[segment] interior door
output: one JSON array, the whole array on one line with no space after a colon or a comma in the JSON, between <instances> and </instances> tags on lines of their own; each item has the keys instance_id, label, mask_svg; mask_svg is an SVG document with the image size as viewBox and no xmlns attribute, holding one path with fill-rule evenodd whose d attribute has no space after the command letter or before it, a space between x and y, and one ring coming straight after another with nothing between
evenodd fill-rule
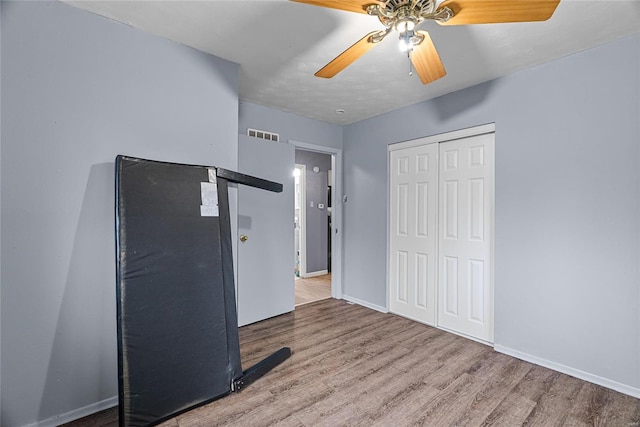
<instances>
[{"instance_id":1,"label":"interior door","mask_svg":"<svg viewBox=\"0 0 640 427\"><path fill-rule=\"evenodd\" d=\"M488 342L493 342L493 268L492 264L494 187L494 133L489 133L460 139L440 144L439 235L438 325Z\"/></svg>"},{"instance_id":2,"label":"interior door","mask_svg":"<svg viewBox=\"0 0 640 427\"><path fill-rule=\"evenodd\" d=\"M421 146L391 151L390 180L391 189L390 236L390 285L389 306L391 312L431 325L435 325L437 252L437 218L438 164L437 160L438 144L427 144Z\"/></svg>"},{"instance_id":3,"label":"interior door","mask_svg":"<svg viewBox=\"0 0 640 427\"><path fill-rule=\"evenodd\" d=\"M241 326L292 311L294 307L294 262L291 253L294 243L294 178L293 173L295 160L294 147L286 143L272 142L240 135L239 140L239 172L284 184L283 193L275 193L240 185L238 187L238 241L237 272L238 323Z\"/></svg>"}]
</instances>

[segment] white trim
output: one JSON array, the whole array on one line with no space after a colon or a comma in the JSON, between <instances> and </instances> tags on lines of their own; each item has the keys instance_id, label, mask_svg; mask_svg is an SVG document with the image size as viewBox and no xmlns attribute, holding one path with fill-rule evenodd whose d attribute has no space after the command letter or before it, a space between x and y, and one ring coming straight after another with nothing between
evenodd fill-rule
<instances>
[{"instance_id":1,"label":"white trim","mask_svg":"<svg viewBox=\"0 0 640 427\"><path fill-rule=\"evenodd\" d=\"M391 185L391 167L392 169L391 160L391 148L393 144L389 144L386 161L387 170L386 173L386 236L385 241L386 239L385 276L385 282L386 286L385 291L385 303L388 311L389 311L391 294L390 296L391 276L390 278L391 270L391 194L392 190ZM397 147L393 149L399 149L402 147Z\"/></svg>"},{"instance_id":2,"label":"white trim","mask_svg":"<svg viewBox=\"0 0 640 427\"><path fill-rule=\"evenodd\" d=\"M344 261L343 256L343 224L342 220L343 216L343 166L342 149L332 155L332 160L332 237L331 241L332 261L331 269L332 271L332 288L331 293L333 298L341 299L343 294L343 265Z\"/></svg>"},{"instance_id":3,"label":"white trim","mask_svg":"<svg viewBox=\"0 0 640 427\"><path fill-rule=\"evenodd\" d=\"M356 304L384 313L389 313L387 309L387 308L374 304L368 302L357 298L346 295L343 295L342 299L343 299L349 302Z\"/></svg>"},{"instance_id":4,"label":"white trim","mask_svg":"<svg viewBox=\"0 0 640 427\"><path fill-rule=\"evenodd\" d=\"M307 273L303 276L301 275L302 278L310 278L324 275L328 274L328 270L319 270L321 271L309 272Z\"/></svg>"},{"instance_id":5,"label":"white trim","mask_svg":"<svg viewBox=\"0 0 640 427\"><path fill-rule=\"evenodd\" d=\"M79 419L116 406L118 405L118 399L117 395L112 397L68 412L26 425L23 427L55 427L70 422L74 421Z\"/></svg>"},{"instance_id":6,"label":"white trim","mask_svg":"<svg viewBox=\"0 0 640 427\"><path fill-rule=\"evenodd\" d=\"M301 142L293 140L288 140L288 143L299 149L332 155L333 186L332 191L332 241L331 246L332 260L331 271L332 269L331 296L336 299L342 299L343 293L343 279L342 275L343 267L343 234L342 229L343 207L342 196L343 198L343 173L342 175L343 163L342 157L343 149Z\"/></svg>"},{"instance_id":7,"label":"white trim","mask_svg":"<svg viewBox=\"0 0 640 427\"><path fill-rule=\"evenodd\" d=\"M602 377L574 368L554 362L523 352L500 345L494 345L494 350L501 353L541 366L599 385L625 394L636 398L640 398L640 388L624 384Z\"/></svg>"},{"instance_id":8,"label":"white trim","mask_svg":"<svg viewBox=\"0 0 640 427\"><path fill-rule=\"evenodd\" d=\"M300 211L299 226L299 277L306 277L306 267L307 269L306 256L307 251L306 248L306 165L299 164L295 164L295 169L300 169L300 194L299 207Z\"/></svg>"},{"instance_id":9,"label":"white trim","mask_svg":"<svg viewBox=\"0 0 640 427\"><path fill-rule=\"evenodd\" d=\"M488 123L490 124L481 125L454 131L439 134L415 139L391 144L388 145L388 150L389 152L400 149L410 148L427 144L446 142L471 136L475 136L495 132L495 123Z\"/></svg>"},{"instance_id":10,"label":"white trim","mask_svg":"<svg viewBox=\"0 0 640 427\"><path fill-rule=\"evenodd\" d=\"M304 305L315 303L319 301L328 300L326 299L331 299L330 295L325 297L319 298L320 299L304 302L295 304L296 309L297 308L300 307Z\"/></svg>"}]
</instances>

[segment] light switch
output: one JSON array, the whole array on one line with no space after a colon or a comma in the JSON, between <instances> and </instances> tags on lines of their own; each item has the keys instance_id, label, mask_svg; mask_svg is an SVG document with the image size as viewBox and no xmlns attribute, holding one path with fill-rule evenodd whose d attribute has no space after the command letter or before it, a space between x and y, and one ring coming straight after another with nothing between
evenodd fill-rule
<instances>
[{"instance_id":1,"label":"light switch","mask_svg":"<svg viewBox=\"0 0 640 427\"><path fill-rule=\"evenodd\" d=\"M313 208L315 206L314 201L310 201L309 203L311 208L312 207Z\"/></svg>"}]
</instances>

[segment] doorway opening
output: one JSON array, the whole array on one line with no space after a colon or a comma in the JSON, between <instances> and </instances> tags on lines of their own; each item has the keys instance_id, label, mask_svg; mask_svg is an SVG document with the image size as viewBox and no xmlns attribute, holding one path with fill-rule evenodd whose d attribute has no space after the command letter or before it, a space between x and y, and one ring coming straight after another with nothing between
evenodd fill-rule
<instances>
[{"instance_id":1,"label":"doorway opening","mask_svg":"<svg viewBox=\"0 0 640 427\"><path fill-rule=\"evenodd\" d=\"M295 182L294 209L295 237L295 246L294 250L295 264L294 270L295 280L295 306L332 297L332 252L333 218L333 193L334 171L335 155L295 148L295 168L294 172Z\"/></svg>"},{"instance_id":2,"label":"doorway opening","mask_svg":"<svg viewBox=\"0 0 640 427\"><path fill-rule=\"evenodd\" d=\"M294 239L295 243L294 250L294 274L296 278L301 278L301 271L306 272L306 260L304 248L306 247L306 236L305 225L306 211L305 207L306 193L306 165L296 164L294 171Z\"/></svg>"}]
</instances>

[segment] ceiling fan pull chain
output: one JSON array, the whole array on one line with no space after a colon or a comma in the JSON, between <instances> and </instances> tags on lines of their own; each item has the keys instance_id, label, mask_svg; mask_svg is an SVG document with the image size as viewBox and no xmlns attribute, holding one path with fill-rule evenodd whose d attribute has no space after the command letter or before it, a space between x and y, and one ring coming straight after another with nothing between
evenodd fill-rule
<instances>
[{"instance_id":1,"label":"ceiling fan pull chain","mask_svg":"<svg viewBox=\"0 0 640 427\"><path fill-rule=\"evenodd\" d=\"M412 63L410 55L411 55L411 51L408 51L407 54L407 56L409 60L409 75L410 77L413 76L413 70Z\"/></svg>"}]
</instances>

